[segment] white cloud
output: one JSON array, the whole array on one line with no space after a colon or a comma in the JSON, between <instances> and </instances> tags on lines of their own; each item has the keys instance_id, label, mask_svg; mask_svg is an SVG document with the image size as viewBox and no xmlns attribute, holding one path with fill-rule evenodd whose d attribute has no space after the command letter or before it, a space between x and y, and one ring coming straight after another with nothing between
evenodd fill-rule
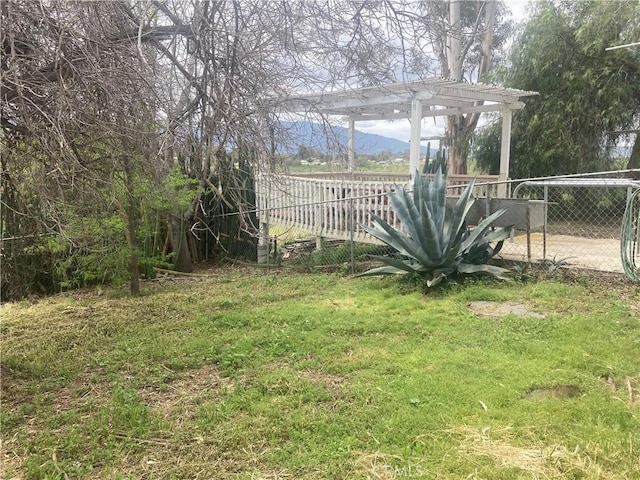
<instances>
[{"instance_id":1,"label":"white cloud","mask_svg":"<svg viewBox=\"0 0 640 480\"><path fill-rule=\"evenodd\" d=\"M355 129L368 133L373 133L396 139L401 140L406 142L410 140L411 134L411 125L408 119L385 121L374 121L356 122ZM444 120L440 117L436 122L431 118L426 118L422 120L421 134L423 137L430 136L443 135L444 131Z\"/></svg>"}]
</instances>

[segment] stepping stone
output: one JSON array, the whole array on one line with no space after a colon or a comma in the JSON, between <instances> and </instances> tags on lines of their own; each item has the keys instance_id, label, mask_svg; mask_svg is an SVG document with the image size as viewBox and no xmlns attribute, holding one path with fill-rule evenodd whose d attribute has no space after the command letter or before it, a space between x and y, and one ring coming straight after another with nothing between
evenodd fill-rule
<instances>
[{"instance_id":1,"label":"stepping stone","mask_svg":"<svg viewBox=\"0 0 640 480\"><path fill-rule=\"evenodd\" d=\"M509 314L524 317L543 319L545 315L530 309L525 304L519 303L508 303L485 301L470 302L469 307L476 315L485 317L496 318L505 316Z\"/></svg>"}]
</instances>

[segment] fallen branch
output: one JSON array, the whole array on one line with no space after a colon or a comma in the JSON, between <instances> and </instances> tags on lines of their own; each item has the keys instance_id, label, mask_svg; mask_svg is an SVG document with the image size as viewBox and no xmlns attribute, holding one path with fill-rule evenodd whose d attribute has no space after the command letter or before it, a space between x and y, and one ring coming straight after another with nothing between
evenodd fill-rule
<instances>
[{"instance_id":1,"label":"fallen branch","mask_svg":"<svg viewBox=\"0 0 640 480\"><path fill-rule=\"evenodd\" d=\"M214 274L194 273L182 272L154 267L153 266L154 271L165 274L181 276L194 277L200 277L204 278L211 277L219 277L223 274Z\"/></svg>"}]
</instances>

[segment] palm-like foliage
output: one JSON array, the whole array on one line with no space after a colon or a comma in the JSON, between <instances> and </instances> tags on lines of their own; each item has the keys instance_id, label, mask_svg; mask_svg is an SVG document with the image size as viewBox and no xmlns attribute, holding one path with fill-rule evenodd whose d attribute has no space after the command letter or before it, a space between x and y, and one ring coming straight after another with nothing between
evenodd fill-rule
<instances>
[{"instance_id":1,"label":"palm-like foliage","mask_svg":"<svg viewBox=\"0 0 640 480\"><path fill-rule=\"evenodd\" d=\"M489 265L485 263L499 252L505 239L509 237L512 228L491 229L491 223L506 211L500 210L489 216L473 229L466 227L465 218L474 202L472 195L473 183L469 184L452 209L446 206L446 176L439 167L433 177L424 180L416 173L412 193L399 185L387 194L405 232L390 225L379 216L372 214L373 227L362 226L368 233L397 250L396 256L376 256L387 265L369 270L361 275L405 274L412 273L422 276L430 287L455 274L487 273L501 279L507 279L508 269Z\"/></svg>"}]
</instances>

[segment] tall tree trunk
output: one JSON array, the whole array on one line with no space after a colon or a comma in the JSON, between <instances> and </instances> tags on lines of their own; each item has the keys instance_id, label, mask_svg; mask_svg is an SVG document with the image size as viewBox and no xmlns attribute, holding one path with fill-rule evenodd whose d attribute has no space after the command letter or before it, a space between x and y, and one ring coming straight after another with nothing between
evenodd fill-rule
<instances>
[{"instance_id":1,"label":"tall tree trunk","mask_svg":"<svg viewBox=\"0 0 640 480\"><path fill-rule=\"evenodd\" d=\"M126 205L125 209L126 215L126 237L129 250L130 276L130 288L131 294L136 296L140 294L139 276L140 276L139 267L139 259L137 234L139 227L139 213L137 207L137 202L134 192L134 171L131 158L124 157L123 161L123 165L126 194Z\"/></svg>"},{"instance_id":2,"label":"tall tree trunk","mask_svg":"<svg viewBox=\"0 0 640 480\"><path fill-rule=\"evenodd\" d=\"M462 80L463 72L462 66L463 62L462 34L461 13L461 9L460 0L450 0L449 5L449 19L450 31L447 40L447 75L449 79L458 81Z\"/></svg>"},{"instance_id":3,"label":"tall tree trunk","mask_svg":"<svg viewBox=\"0 0 640 480\"><path fill-rule=\"evenodd\" d=\"M626 169L640 169L640 133L636 133L636 139L632 148L631 155L627 164ZM634 179L640 179L640 173L634 172L632 175Z\"/></svg>"},{"instance_id":4,"label":"tall tree trunk","mask_svg":"<svg viewBox=\"0 0 640 480\"><path fill-rule=\"evenodd\" d=\"M448 158L448 174L467 175L468 142L468 138L469 130L466 124L466 119L464 115L448 116L447 119Z\"/></svg>"},{"instance_id":5,"label":"tall tree trunk","mask_svg":"<svg viewBox=\"0 0 640 480\"><path fill-rule=\"evenodd\" d=\"M449 23L450 29L447 40L447 75L450 80L461 81L463 77L463 55L461 21L461 7L460 0L449 0ZM459 140L464 126L465 119L464 115L447 116L447 128L446 135L449 141L448 160L449 158L448 171L451 174L466 174L466 162L460 154L460 144Z\"/></svg>"},{"instance_id":6,"label":"tall tree trunk","mask_svg":"<svg viewBox=\"0 0 640 480\"><path fill-rule=\"evenodd\" d=\"M175 257L174 267L176 271L191 273L194 269L191 259L191 256L189 251L187 239L184 227L184 221L182 215L169 214L167 223L170 241Z\"/></svg>"},{"instance_id":7,"label":"tall tree trunk","mask_svg":"<svg viewBox=\"0 0 640 480\"><path fill-rule=\"evenodd\" d=\"M470 138L476 128L480 115L479 113L470 113L465 115L461 114L447 117L447 128L446 135L449 141L448 170L450 174L467 174L467 166ZM447 62L446 69L449 79L457 81L463 81L463 61L471 45L470 41L463 45L462 39L460 11L460 0L449 0L449 16L450 30L447 43ZM493 33L495 22L496 0L486 0L484 4L484 29L481 47L481 53L478 64L477 78L479 82L488 73L491 64L493 43ZM478 101L476 104L480 105L484 102Z\"/></svg>"},{"instance_id":8,"label":"tall tree trunk","mask_svg":"<svg viewBox=\"0 0 640 480\"><path fill-rule=\"evenodd\" d=\"M489 71L492 59L493 47L493 33L495 26L496 2L495 0L488 0L485 5L485 30L481 47L481 54L478 67L478 81L482 81L485 74Z\"/></svg>"}]
</instances>

